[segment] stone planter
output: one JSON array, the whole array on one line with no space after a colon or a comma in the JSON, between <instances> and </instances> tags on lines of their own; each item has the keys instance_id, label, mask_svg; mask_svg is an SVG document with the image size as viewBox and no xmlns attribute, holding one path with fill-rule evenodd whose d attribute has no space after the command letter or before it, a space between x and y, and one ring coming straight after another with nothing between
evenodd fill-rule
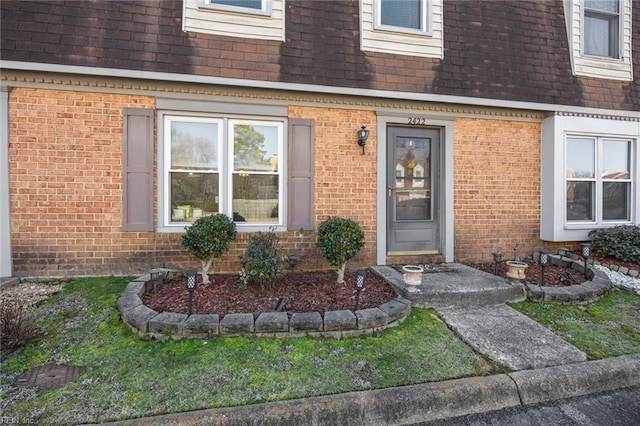
<instances>
[{"instance_id":1,"label":"stone planter","mask_svg":"<svg viewBox=\"0 0 640 426\"><path fill-rule=\"evenodd\" d=\"M519 261L507 261L506 264L508 268L506 275L516 281L519 282L525 279L525 272L529 265L527 263Z\"/></svg>"},{"instance_id":2,"label":"stone planter","mask_svg":"<svg viewBox=\"0 0 640 426\"><path fill-rule=\"evenodd\" d=\"M419 286L422 281L422 274L424 270L422 266L412 265L406 265L402 267L403 273L403 278L405 283L410 286Z\"/></svg>"}]
</instances>

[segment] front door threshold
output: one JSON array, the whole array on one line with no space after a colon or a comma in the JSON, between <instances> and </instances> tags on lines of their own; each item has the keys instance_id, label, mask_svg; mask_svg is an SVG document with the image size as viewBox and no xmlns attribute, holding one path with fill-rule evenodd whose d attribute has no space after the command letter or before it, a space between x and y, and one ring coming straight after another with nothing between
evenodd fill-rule
<instances>
[{"instance_id":1,"label":"front door threshold","mask_svg":"<svg viewBox=\"0 0 640 426\"><path fill-rule=\"evenodd\" d=\"M428 250L426 251L399 251L387 252L387 256L391 257L392 256L410 256L431 255L437 255L442 254L437 250Z\"/></svg>"}]
</instances>

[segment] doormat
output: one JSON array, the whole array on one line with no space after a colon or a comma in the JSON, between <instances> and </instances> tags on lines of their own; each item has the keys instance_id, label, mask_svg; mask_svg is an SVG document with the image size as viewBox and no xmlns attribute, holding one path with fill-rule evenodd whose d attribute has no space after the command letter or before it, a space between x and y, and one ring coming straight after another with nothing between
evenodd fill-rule
<instances>
[{"instance_id":1,"label":"doormat","mask_svg":"<svg viewBox=\"0 0 640 426\"><path fill-rule=\"evenodd\" d=\"M427 274L432 273L440 273L455 272L455 270L449 266L443 264L427 263L422 264L418 263L419 264L399 264L391 265L391 267L401 273L405 273L402 268L407 265L416 266L421 266L423 269L423 273Z\"/></svg>"},{"instance_id":2,"label":"doormat","mask_svg":"<svg viewBox=\"0 0 640 426\"><path fill-rule=\"evenodd\" d=\"M43 388L51 388L60 387L74 380L84 373L85 369L81 367L62 365L46 365L44 366L37 367L22 374L15 379L15 384L21 386L33 386Z\"/></svg>"}]
</instances>

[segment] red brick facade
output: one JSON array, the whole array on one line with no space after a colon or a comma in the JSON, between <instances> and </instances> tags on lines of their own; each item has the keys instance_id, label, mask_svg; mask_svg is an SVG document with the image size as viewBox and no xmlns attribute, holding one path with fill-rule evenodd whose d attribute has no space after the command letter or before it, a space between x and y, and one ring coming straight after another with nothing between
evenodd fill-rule
<instances>
[{"instance_id":1,"label":"red brick facade","mask_svg":"<svg viewBox=\"0 0 640 426\"><path fill-rule=\"evenodd\" d=\"M12 242L15 276L60 276L130 274L156 266L173 267L199 266L180 245L180 233L123 232L123 107L155 108L155 98L148 96L42 89L14 88L9 96L10 184ZM454 220L455 260L486 260L492 251L499 250L509 255L515 246L519 257L526 256L541 246L539 239L539 214L540 124L536 122L459 118L454 123ZM376 115L374 111L323 107L289 106L289 118L312 118L315 124L314 218L316 225L330 216L348 217L359 223L366 235L366 245L351 265L376 264L376 186L380 175L376 163ZM295 254L300 258L300 268L311 270L329 268L315 246L316 233L310 231L291 231L279 234L282 255ZM240 234L229 253L213 266L214 271L236 271L249 234ZM364 156L356 144L354 123L367 126L371 131Z\"/></svg>"}]
</instances>

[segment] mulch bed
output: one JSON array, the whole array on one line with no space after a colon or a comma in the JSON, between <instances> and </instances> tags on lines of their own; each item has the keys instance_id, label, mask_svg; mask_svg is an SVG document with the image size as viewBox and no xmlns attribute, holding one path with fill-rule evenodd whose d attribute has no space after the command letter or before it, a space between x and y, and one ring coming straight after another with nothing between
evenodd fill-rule
<instances>
[{"instance_id":1,"label":"mulch bed","mask_svg":"<svg viewBox=\"0 0 640 426\"><path fill-rule=\"evenodd\" d=\"M232 313L253 313L255 318L261 313L274 311L279 298L283 297L291 312L320 312L340 310L354 310L356 306L357 292L355 288L355 271L346 271L345 276L345 284L336 284L337 272L303 272L278 276L273 287L263 290L258 283L250 282L247 289L241 289L241 280L239 275L221 274L210 274L210 279L215 281L206 286L201 285L201 277L198 275L198 283L193 295L192 313L203 314L217 314L222 316ZM155 294L147 293L143 298L145 305L159 312L188 313L188 294L184 279L176 279L165 283ZM368 272L365 279L365 287L360 296L358 309L373 308L395 298L397 295L393 288L376 274Z\"/></svg>"},{"instance_id":2,"label":"mulch bed","mask_svg":"<svg viewBox=\"0 0 640 426\"><path fill-rule=\"evenodd\" d=\"M588 280L580 270L559 267L554 265L551 265L544 268L544 285L551 287L560 287L580 284ZM529 266L525 271L524 284L529 284L540 285L542 274L542 268L538 263L530 262L526 262ZM508 268L504 261L498 264L497 273L495 271L495 263L490 263L468 264L472 267L507 279L511 279L506 275Z\"/></svg>"}]
</instances>

